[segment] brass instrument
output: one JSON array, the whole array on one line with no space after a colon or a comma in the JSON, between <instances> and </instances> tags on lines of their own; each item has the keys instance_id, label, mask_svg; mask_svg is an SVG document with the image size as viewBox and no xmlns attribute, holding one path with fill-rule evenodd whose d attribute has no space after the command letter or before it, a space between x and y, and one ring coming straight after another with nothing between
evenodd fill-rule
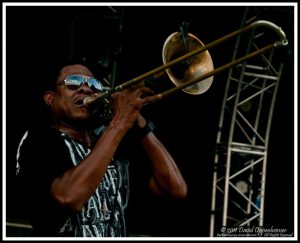
<instances>
[{"instance_id":1,"label":"brass instrument","mask_svg":"<svg viewBox=\"0 0 300 243\"><path fill-rule=\"evenodd\" d=\"M171 80L176 86L162 93L162 97L165 97L174 93L180 90L195 95L205 93L209 88L213 80L213 76L236 65L256 56L260 55L272 49L287 45L288 43L285 34L280 27L269 21L259 20L245 27L231 33L210 43L205 45L193 35L189 33L188 36L188 40L191 51L180 56L182 49L181 41L179 32L176 32L170 35L165 42L163 48L163 65L124 83L114 88L106 90L97 97L89 97L85 98L84 103L87 106L103 100L109 97L112 93L120 91L133 85L144 81L150 77L154 79L165 70ZM213 63L208 50L209 49L231 39L236 36L254 29L258 27L267 27L279 34L280 40L266 46L220 67L214 69ZM185 67L181 64L188 59L188 66Z\"/></svg>"}]
</instances>

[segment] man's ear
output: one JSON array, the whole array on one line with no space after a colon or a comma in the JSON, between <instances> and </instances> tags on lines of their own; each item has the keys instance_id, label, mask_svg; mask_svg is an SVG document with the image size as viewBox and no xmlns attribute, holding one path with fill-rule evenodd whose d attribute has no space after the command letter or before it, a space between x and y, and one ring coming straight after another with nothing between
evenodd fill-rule
<instances>
[{"instance_id":1,"label":"man's ear","mask_svg":"<svg viewBox=\"0 0 300 243\"><path fill-rule=\"evenodd\" d=\"M52 91L46 91L44 94L44 100L47 106L48 104L49 106L51 105L53 100L54 94Z\"/></svg>"}]
</instances>

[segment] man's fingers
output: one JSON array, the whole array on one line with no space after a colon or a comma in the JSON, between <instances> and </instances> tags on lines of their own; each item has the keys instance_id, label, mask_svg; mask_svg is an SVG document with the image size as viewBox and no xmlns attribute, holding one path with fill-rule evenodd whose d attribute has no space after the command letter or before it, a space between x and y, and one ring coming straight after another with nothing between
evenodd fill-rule
<instances>
[{"instance_id":1,"label":"man's fingers","mask_svg":"<svg viewBox=\"0 0 300 243\"><path fill-rule=\"evenodd\" d=\"M162 95L161 94L157 94L152 96L148 96L144 98L143 99L143 104L146 104L155 102L161 99L162 97Z\"/></svg>"}]
</instances>

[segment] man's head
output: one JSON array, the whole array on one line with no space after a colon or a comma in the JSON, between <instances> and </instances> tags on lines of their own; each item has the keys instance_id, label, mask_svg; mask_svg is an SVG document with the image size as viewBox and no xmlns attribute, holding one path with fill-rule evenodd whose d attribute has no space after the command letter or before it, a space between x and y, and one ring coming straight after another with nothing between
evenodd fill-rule
<instances>
[{"instance_id":1,"label":"man's head","mask_svg":"<svg viewBox=\"0 0 300 243\"><path fill-rule=\"evenodd\" d=\"M52 114L54 121L57 125L64 124L76 127L84 126L92 119L90 111L83 105L83 100L87 97L92 95L97 92L100 92L103 86L99 81L95 79L91 71L86 67L80 64L75 64L63 67L58 74L57 78L53 84L51 89L46 90L44 94L44 100L47 105L51 108Z\"/></svg>"}]
</instances>

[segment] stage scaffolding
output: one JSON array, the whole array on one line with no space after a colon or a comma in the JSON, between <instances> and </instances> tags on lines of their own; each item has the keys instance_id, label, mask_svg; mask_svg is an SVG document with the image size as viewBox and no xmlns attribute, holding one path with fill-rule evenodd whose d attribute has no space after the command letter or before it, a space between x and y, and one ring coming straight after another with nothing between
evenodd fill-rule
<instances>
[{"instance_id":1,"label":"stage scaffolding","mask_svg":"<svg viewBox=\"0 0 300 243\"><path fill-rule=\"evenodd\" d=\"M221 227L236 227L263 226L264 218L265 185L266 180L269 136L277 91L283 68L283 63L278 62L278 49L234 67L229 70L220 117L217 135L213 177L210 228L210 237L221 234ZM270 41L271 35L258 28L248 37L239 36L236 42L232 59L234 60L240 56L258 50L263 43ZM261 20L261 8L249 7L245 12L241 25L243 27L257 20Z\"/></svg>"}]
</instances>

